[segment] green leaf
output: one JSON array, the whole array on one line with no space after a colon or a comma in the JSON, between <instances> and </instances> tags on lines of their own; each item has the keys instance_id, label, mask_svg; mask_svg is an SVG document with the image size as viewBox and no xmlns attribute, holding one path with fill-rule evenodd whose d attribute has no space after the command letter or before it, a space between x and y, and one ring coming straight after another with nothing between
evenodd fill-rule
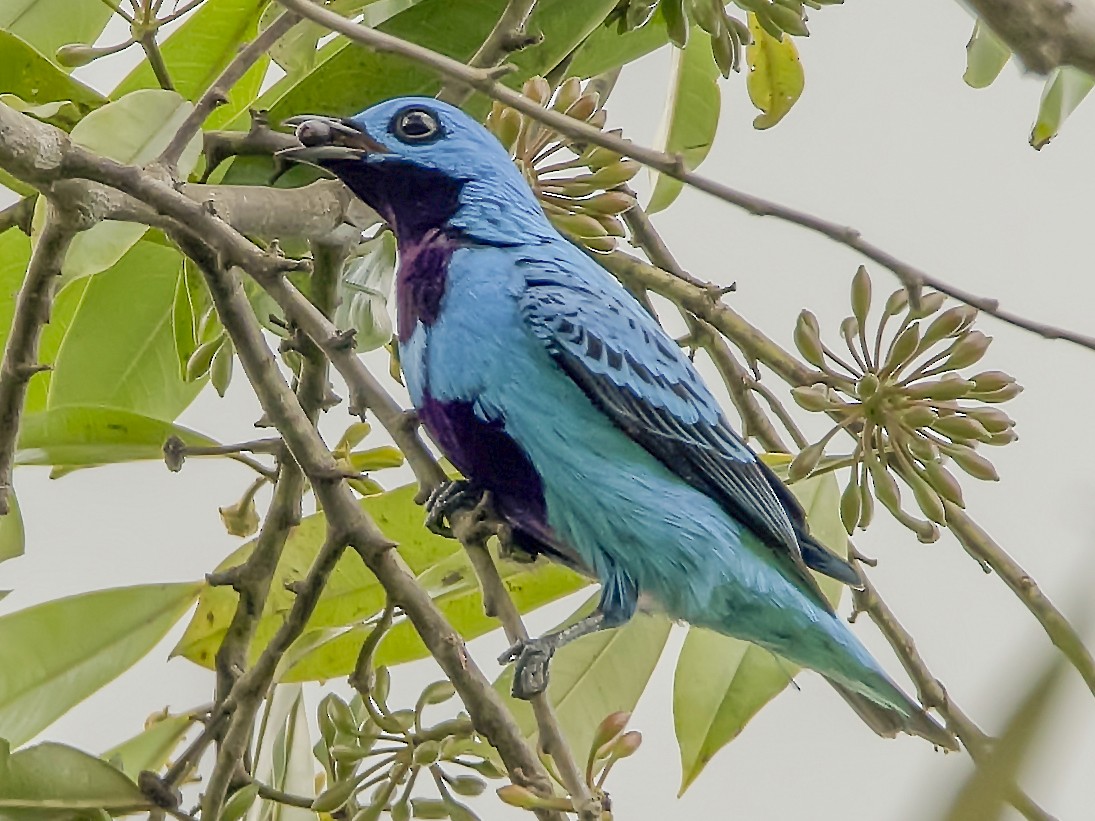
<instances>
[{"instance_id":1,"label":"green leaf","mask_svg":"<svg viewBox=\"0 0 1095 821\"><path fill-rule=\"evenodd\" d=\"M211 85L238 52L240 47L255 36L263 4L254 0L206 0L200 7L186 18L182 25L160 44L160 49L176 90L186 99L196 101ZM205 128L218 128L244 110L257 97L269 60L265 57L257 62L229 92L227 104L218 108L206 121ZM116 100L137 89L158 88L159 84L147 60L143 60L112 90L111 97Z\"/></svg>"},{"instance_id":2,"label":"green leaf","mask_svg":"<svg viewBox=\"0 0 1095 821\"><path fill-rule=\"evenodd\" d=\"M142 165L154 159L167 145L193 106L175 92L158 89L147 89L133 92L92 112L77 124L71 133L73 141L119 162ZM144 225L107 220L76 236L62 266L63 281L102 272L114 264L149 230ZM179 171L185 177L196 164L201 148L201 136L196 136L185 150L179 164ZM39 211L45 205L39 202Z\"/></svg>"},{"instance_id":3,"label":"green leaf","mask_svg":"<svg viewBox=\"0 0 1095 821\"><path fill-rule=\"evenodd\" d=\"M204 382L185 382L179 368L172 319L176 285L182 265L180 253L172 247L149 241L139 241L111 267L91 279L54 360L47 405L50 410L72 406L93 406L118 409L166 421L173 421L196 397Z\"/></svg>"},{"instance_id":4,"label":"green leaf","mask_svg":"<svg viewBox=\"0 0 1095 821\"><path fill-rule=\"evenodd\" d=\"M399 544L398 551L413 573L418 574L459 550L458 542L437 536L423 527L423 509L414 503L417 485L407 486L360 500L361 507L370 514L388 537ZM306 517L289 532L251 648L252 660L259 654L279 627L294 598L284 585L305 576L326 536L326 523L321 513ZM344 556L336 566L308 625L309 630L356 624L380 612L385 600L383 588L353 552ZM212 587L203 590L196 613L173 652L210 669L236 608L239 596L229 587ZM252 553L255 543L252 539L220 563L217 569L222 571L240 564Z\"/></svg>"},{"instance_id":5,"label":"green leaf","mask_svg":"<svg viewBox=\"0 0 1095 821\"><path fill-rule=\"evenodd\" d=\"M499 620L485 615L479 585L467 555L461 549L431 566L418 576L418 582L434 596L438 607L461 636L469 640L498 628ZM589 585L588 579L558 564L543 560L525 564L499 560L495 556L501 577L519 612L526 613ZM372 625L359 626L328 636L328 631L319 631L302 637L302 644L308 648L285 674L283 681L325 680L349 674L354 668L363 639L372 631ZM428 657L429 653L412 624L404 618L394 624L377 649L374 663L388 667Z\"/></svg>"},{"instance_id":6,"label":"green leaf","mask_svg":"<svg viewBox=\"0 0 1095 821\"><path fill-rule=\"evenodd\" d=\"M756 129L767 129L777 124L790 110L801 95L804 87L804 72L792 37L786 36L779 40L772 36L757 20L756 15L749 13L749 27L754 42L745 48L750 70L747 79L747 88L751 101L762 112L754 120L753 124Z\"/></svg>"},{"instance_id":7,"label":"green leaf","mask_svg":"<svg viewBox=\"0 0 1095 821\"><path fill-rule=\"evenodd\" d=\"M672 624L665 616L640 613L624 626L595 633L577 640L559 650L552 660L547 696L554 708L565 737L579 761L585 759L598 725L610 712L633 710L644 690L661 654ZM512 663L494 685L503 695L523 735L530 740L537 736L537 726L531 705L510 695L513 677ZM597 602L594 596L560 627L573 623L591 611Z\"/></svg>"},{"instance_id":8,"label":"green leaf","mask_svg":"<svg viewBox=\"0 0 1095 821\"><path fill-rule=\"evenodd\" d=\"M760 709L785 688L801 668L756 645L701 628L690 628L677 663L674 680L674 726L681 758L682 778L679 794L684 793L718 751L737 736ZM790 488L805 510L812 535L838 555L847 556L847 537L839 516L839 489L834 475L830 473L791 484ZM835 580L815 574L825 594L835 606L844 588ZM792 459L786 455L766 454L761 458L777 472L784 472Z\"/></svg>"},{"instance_id":9,"label":"green leaf","mask_svg":"<svg viewBox=\"0 0 1095 821\"><path fill-rule=\"evenodd\" d=\"M121 674L154 647L192 603L203 585L199 583L159 584L102 590L44 603L0 618L0 735L16 745L24 743L95 691Z\"/></svg>"},{"instance_id":10,"label":"green leaf","mask_svg":"<svg viewBox=\"0 0 1095 821\"><path fill-rule=\"evenodd\" d=\"M6 345L14 313L15 297L22 284L31 252L31 241L22 231L13 229L0 234L0 294L5 295L0 301L0 345Z\"/></svg>"},{"instance_id":11,"label":"green leaf","mask_svg":"<svg viewBox=\"0 0 1095 821\"><path fill-rule=\"evenodd\" d=\"M23 555L25 547L25 534L22 516L16 493L12 489L8 494L8 500L10 505L9 512L0 518L0 562Z\"/></svg>"},{"instance_id":12,"label":"green leaf","mask_svg":"<svg viewBox=\"0 0 1095 821\"><path fill-rule=\"evenodd\" d=\"M47 742L9 754L0 765L0 817L8 821L59 821L92 815L74 811L104 809L118 811L147 807L149 803L135 783L116 769L100 759L76 749L59 743Z\"/></svg>"},{"instance_id":13,"label":"green leaf","mask_svg":"<svg viewBox=\"0 0 1095 821\"><path fill-rule=\"evenodd\" d=\"M106 4L97 1L77 0L0 0L0 29L21 38L51 60L60 46L74 43L93 44L105 28L113 12Z\"/></svg>"},{"instance_id":14,"label":"green leaf","mask_svg":"<svg viewBox=\"0 0 1095 821\"><path fill-rule=\"evenodd\" d=\"M590 35L576 51L569 73L573 76L590 77L615 69L666 46L669 41L662 9L658 8L649 22L640 28L622 34L618 33L615 26L601 26Z\"/></svg>"},{"instance_id":15,"label":"green leaf","mask_svg":"<svg viewBox=\"0 0 1095 821\"><path fill-rule=\"evenodd\" d=\"M157 772L166 764L194 722L188 715L165 716L157 720L140 733L102 753L100 757L130 777L136 779L142 770Z\"/></svg>"},{"instance_id":16,"label":"green leaf","mask_svg":"<svg viewBox=\"0 0 1095 821\"><path fill-rule=\"evenodd\" d=\"M1072 67L1064 67L1056 70L1049 78L1044 88L1037 119L1030 138L1030 145L1038 151L1057 135L1063 123L1095 85L1095 78L1080 70Z\"/></svg>"},{"instance_id":17,"label":"green leaf","mask_svg":"<svg viewBox=\"0 0 1095 821\"><path fill-rule=\"evenodd\" d=\"M315 797L315 764L310 743L302 685L277 685L269 704L269 712L265 720L255 759L255 778L287 793ZM318 815L313 811L265 800L263 804L254 806L248 817L254 821L316 821Z\"/></svg>"},{"instance_id":18,"label":"green leaf","mask_svg":"<svg viewBox=\"0 0 1095 821\"><path fill-rule=\"evenodd\" d=\"M10 30L0 29L0 93L15 95L29 105L36 106L54 102L71 101L77 108L81 116L104 104L106 100L98 92L69 76L29 43ZM2 16L3 0L0 0L0 14Z\"/></svg>"},{"instance_id":19,"label":"green leaf","mask_svg":"<svg viewBox=\"0 0 1095 821\"><path fill-rule=\"evenodd\" d=\"M1011 49L981 20L977 20L971 38L966 47L967 55L967 67L963 77L964 81L973 88L983 88L989 86L997 77L1010 59Z\"/></svg>"},{"instance_id":20,"label":"green leaf","mask_svg":"<svg viewBox=\"0 0 1095 821\"><path fill-rule=\"evenodd\" d=\"M688 169L693 170L703 162L711 148L719 122L721 95L718 83L720 73L712 55L710 38L702 36L702 32L695 32L684 48L674 50L669 93L658 138L654 144L657 149L667 153L681 155ZM668 208L680 193L684 183L663 174L653 174L653 191L646 209L650 214Z\"/></svg>"},{"instance_id":21,"label":"green leaf","mask_svg":"<svg viewBox=\"0 0 1095 821\"><path fill-rule=\"evenodd\" d=\"M37 105L31 104L12 94L0 94L0 102L15 110L42 121L66 130L70 129L83 115L78 106L70 101L62 101L46 103Z\"/></svg>"},{"instance_id":22,"label":"green leaf","mask_svg":"<svg viewBox=\"0 0 1095 821\"><path fill-rule=\"evenodd\" d=\"M116 409L82 406L72 406L25 415L20 429L16 457L17 465L87 466L143 460L159 460L163 458L162 445L170 436L177 436L190 445L215 445L214 441L191 430L160 420Z\"/></svg>"}]
</instances>

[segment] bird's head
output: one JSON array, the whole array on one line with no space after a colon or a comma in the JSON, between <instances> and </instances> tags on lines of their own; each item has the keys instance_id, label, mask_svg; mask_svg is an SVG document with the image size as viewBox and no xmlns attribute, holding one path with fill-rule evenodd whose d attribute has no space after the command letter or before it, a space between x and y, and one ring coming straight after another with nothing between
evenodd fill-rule
<instances>
[{"instance_id":1,"label":"bird's head","mask_svg":"<svg viewBox=\"0 0 1095 821\"><path fill-rule=\"evenodd\" d=\"M431 229L440 229L492 244L515 244L538 241L553 233L530 187L498 140L483 126L454 106L427 97L405 97L382 102L349 119L306 114L285 121L294 127L303 147L286 149L279 155L290 160L314 165L338 177L392 226L400 242L412 242Z\"/></svg>"}]
</instances>

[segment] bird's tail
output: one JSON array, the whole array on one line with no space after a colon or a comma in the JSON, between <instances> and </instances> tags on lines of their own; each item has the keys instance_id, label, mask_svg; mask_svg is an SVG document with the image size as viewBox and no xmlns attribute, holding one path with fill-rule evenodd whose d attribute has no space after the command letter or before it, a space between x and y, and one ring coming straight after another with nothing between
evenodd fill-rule
<instances>
[{"instance_id":1,"label":"bird's tail","mask_svg":"<svg viewBox=\"0 0 1095 821\"><path fill-rule=\"evenodd\" d=\"M924 738L939 747L949 751L956 751L960 748L954 735L928 715L921 706L903 693L894 685L891 689L902 699L901 709L882 704L827 677L826 679L869 727L882 737L893 738L900 732Z\"/></svg>"}]
</instances>

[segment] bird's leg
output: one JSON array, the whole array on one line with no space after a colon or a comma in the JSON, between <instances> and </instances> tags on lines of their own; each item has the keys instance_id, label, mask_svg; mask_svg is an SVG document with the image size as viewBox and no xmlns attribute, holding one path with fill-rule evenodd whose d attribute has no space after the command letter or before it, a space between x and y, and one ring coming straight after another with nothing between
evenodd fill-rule
<instances>
[{"instance_id":1,"label":"bird's leg","mask_svg":"<svg viewBox=\"0 0 1095 821\"><path fill-rule=\"evenodd\" d=\"M543 692L547 687L549 662L555 651L570 642L583 636L614 626L599 608L587 617L569 626L537 638L518 641L504 652L498 659L500 664L516 661L511 694L516 698L527 700Z\"/></svg>"},{"instance_id":2,"label":"bird's leg","mask_svg":"<svg viewBox=\"0 0 1095 821\"><path fill-rule=\"evenodd\" d=\"M465 507L475 507L482 495L482 488L466 480L460 479L441 485L433 491L426 503L426 513L425 526L434 533L449 538L454 538L454 534L447 520L450 514Z\"/></svg>"}]
</instances>

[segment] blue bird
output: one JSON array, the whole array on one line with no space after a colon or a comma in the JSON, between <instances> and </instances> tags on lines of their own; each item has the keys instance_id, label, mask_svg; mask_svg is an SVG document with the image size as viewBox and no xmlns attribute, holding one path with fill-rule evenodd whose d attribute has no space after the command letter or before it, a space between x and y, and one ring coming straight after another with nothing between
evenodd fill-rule
<instances>
[{"instance_id":1,"label":"blue bird","mask_svg":"<svg viewBox=\"0 0 1095 821\"><path fill-rule=\"evenodd\" d=\"M308 115L291 119L303 147L281 152L288 159L315 165L338 177L389 224L398 240L397 333L402 368L417 415L436 444L468 480L455 488L490 492L498 515L510 525L517 545L578 568L601 582L599 606L590 617L569 628L510 648L503 660L517 660L513 693L526 699L546 687L548 660L557 648L578 636L628 622L642 596L675 618L757 644L826 678L877 734L916 734L943 748L956 749L956 740L890 679L823 597L809 569L856 585L855 570L811 538L803 511L788 490L739 438L686 355L647 312L599 265L558 233L546 217L522 174L493 135L457 108L430 98L408 97L382 102L349 119Z\"/></svg>"}]
</instances>

